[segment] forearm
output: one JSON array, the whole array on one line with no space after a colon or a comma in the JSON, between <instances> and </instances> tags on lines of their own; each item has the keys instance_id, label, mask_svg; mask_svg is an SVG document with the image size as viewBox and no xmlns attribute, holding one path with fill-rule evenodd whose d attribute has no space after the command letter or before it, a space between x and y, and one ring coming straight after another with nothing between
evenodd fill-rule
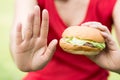
<instances>
[{"instance_id":1,"label":"forearm","mask_svg":"<svg viewBox=\"0 0 120 80\"><path fill-rule=\"evenodd\" d=\"M117 0L117 1L113 10L113 18L115 31L116 34L116 38L118 42L118 47L120 44L120 17L119 13L120 9L120 0ZM120 74L120 50L119 51L117 55L118 57L119 55L118 61L118 65L116 67L118 68L114 68L116 69L112 71L116 72ZM120 46L119 48L120 49Z\"/></svg>"}]
</instances>

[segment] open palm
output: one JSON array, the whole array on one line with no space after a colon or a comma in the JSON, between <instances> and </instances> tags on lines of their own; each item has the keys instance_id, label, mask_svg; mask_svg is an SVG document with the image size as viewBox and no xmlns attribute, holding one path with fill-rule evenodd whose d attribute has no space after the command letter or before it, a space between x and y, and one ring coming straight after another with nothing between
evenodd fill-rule
<instances>
[{"instance_id":1,"label":"open palm","mask_svg":"<svg viewBox=\"0 0 120 80\"><path fill-rule=\"evenodd\" d=\"M21 23L18 23L17 27L16 25L16 30L12 36L13 40L11 45L11 47L12 45L11 50L14 56L12 57L15 59L16 63L20 70L21 69L23 71L32 71L41 69L48 63L52 56L55 50L57 42L57 40L52 40L48 46L47 45L47 40L48 32L49 16L47 10L43 10L42 13L42 20L40 20L40 8L37 6L36 6L33 12L34 13L29 14L27 19L25 28L23 27Z\"/></svg>"}]
</instances>

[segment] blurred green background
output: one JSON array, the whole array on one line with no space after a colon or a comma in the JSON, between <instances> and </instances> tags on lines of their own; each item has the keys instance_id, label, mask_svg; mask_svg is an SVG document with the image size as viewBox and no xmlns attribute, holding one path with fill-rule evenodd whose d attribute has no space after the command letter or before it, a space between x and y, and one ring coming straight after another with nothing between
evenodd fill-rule
<instances>
[{"instance_id":1,"label":"blurred green background","mask_svg":"<svg viewBox=\"0 0 120 80\"><path fill-rule=\"evenodd\" d=\"M21 80L22 76L24 76L25 73L22 72L18 70L11 57L9 49L9 38L10 28L12 25L13 17L14 1L15 0L0 0L0 80Z\"/></svg>"},{"instance_id":2,"label":"blurred green background","mask_svg":"<svg viewBox=\"0 0 120 80\"><path fill-rule=\"evenodd\" d=\"M9 38L10 28L12 25L13 18L14 6L14 0L0 0L0 80L21 80L22 78L26 73L19 71L13 61L10 54L9 47ZM119 75L115 73L110 72L109 80L120 80L120 75ZM114 29L113 31L113 36L114 34Z\"/></svg>"}]
</instances>

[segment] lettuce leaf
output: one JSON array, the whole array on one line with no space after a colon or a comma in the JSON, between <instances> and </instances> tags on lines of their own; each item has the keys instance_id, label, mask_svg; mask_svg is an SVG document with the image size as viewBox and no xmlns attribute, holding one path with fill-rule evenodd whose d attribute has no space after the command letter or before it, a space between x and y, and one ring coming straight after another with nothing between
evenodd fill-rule
<instances>
[{"instance_id":1,"label":"lettuce leaf","mask_svg":"<svg viewBox=\"0 0 120 80\"><path fill-rule=\"evenodd\" d=\"M83 46L86 42L90 43L95 47L100 49L104 49L105 47L105 43L103 41L103 43L92 41L79 39L74 37L70 37L72 38L64 38L66 42L70 43L74 45L76 45Z\"/></svg>"}]
</instances>

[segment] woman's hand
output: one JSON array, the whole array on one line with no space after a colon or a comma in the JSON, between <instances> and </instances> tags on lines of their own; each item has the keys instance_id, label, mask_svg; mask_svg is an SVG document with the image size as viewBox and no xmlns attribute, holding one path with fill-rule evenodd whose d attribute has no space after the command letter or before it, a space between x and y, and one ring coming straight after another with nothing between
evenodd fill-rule
<instances>
[{"instance_id":1,"label":"woman's hand","mask_svg":"<svg viewBox=\"0 0 120 80\"><path fill-rule=\"evenodd\" d=\"M97 55L93 56L88 56L88 58L89 58L97 64L103 68L105 68L105 69L120 73L120 52L119 48L113 39L111 34L106 26L102 25L101 23L95 22L88 22L81 24L89 27L93 27L96 28L100 30L103 37L104 37L106 44L106 48L101 52Z\"/></svg>"},{"instance_id":2,"label":"woman's hand","mask_svg":"<svg viewBox=\"0 0 120 80\"><path fill-rule=\"evenodd\" d=\"M13 56L13 60L14 58L15 62L20 70L25 71L32 71L41 69L48 63L52 56L55 50L57 44L57 40L56 39L52 40L48 46L47 45L47 41L49 22L49 16L47 10L43 10L42 13L42 20L40 20L40 10L39 6L35 6L34 11L30 14L28 16L25 27L24 29L22 23L18 23L18 25L14 28L16 28L11 36L12 40L15 40L13 41L12 41L11 45L11 49Z\"/></svg>"}]
</instances>

